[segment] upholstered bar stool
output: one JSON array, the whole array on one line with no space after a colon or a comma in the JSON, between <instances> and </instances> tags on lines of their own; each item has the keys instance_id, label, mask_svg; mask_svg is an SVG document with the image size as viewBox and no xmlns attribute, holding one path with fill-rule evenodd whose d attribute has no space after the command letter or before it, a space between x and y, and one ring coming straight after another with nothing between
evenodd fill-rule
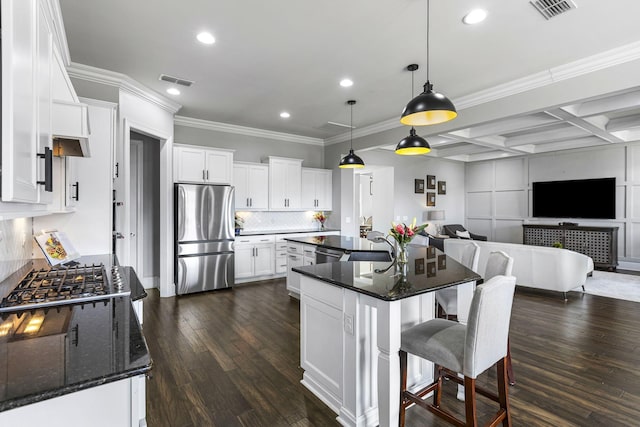
<instances>
[{"instance_id":1,"label":"upholstered bar stool","mask_svg":"<svg viewBox=\"0 0 640 427\"><path fill-rule=\"evenodd\" d=\"M399 426L404 427L406 407L414 403L457 426L477 426L476 403L476 393L499 403L499 409L492 419L486 425L496 425L511 426L506 367L507 345L511 312L515 287L515 277L498 275L476 287L472 301L467 326L454 321L438 318L413 326L402 333L400 356L401 382ZM418 391L407 391L407 353L434 362L437 375L433 383ZM443 409L441 404L443 379L447 379L465 386L465 422L458 419L449 411ZM475 384L477 377L491 367L497 364L498 395ZM433 403L429 403L424 397L433 391ZM458 377L457 372L464 376L463 380Z\"/></svg>"},{"instance_id":2,"label":"upholstered bar stool","mask_svg":"<svg viewBox=\"0 0 640 427\"><path fill-rule=\"evenodd\" d=\"M457 290L454 286L446 289L436 291L435 296L438 312L438 317L453 320L457 320ZM480 248L476 243L469 241L457 260L463 265L475 272L477 272L480 252Z\"/></svg>"}]
</instances>

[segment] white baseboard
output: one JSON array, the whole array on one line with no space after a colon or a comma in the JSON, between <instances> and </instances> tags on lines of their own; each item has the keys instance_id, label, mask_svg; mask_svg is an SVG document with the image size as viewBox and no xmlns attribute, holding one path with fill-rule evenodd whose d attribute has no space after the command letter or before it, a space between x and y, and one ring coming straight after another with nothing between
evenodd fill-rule
<instances>
[{"instance_id":1,"label":"white baseboard","mask_svg":"<svg viewBox=\"0 0 640 427\"><path fill-rule=\"evenodd\" d=\"M156 288L158 288L159 282L160 280L158 276L151 276L147 277L139 278L142 284L145 289Z\"/></svg>"},{"instance_id":2,"label":"white baseboard","mask_svg":"<svg viewBox=\"0 0 640 427\"><path fill-rule=\"evenodd\" d=\"M617 268L618 269L623 270L640 271L640 263L636 262L623 261L619 261Z\"/></svg>"}]
</instances>

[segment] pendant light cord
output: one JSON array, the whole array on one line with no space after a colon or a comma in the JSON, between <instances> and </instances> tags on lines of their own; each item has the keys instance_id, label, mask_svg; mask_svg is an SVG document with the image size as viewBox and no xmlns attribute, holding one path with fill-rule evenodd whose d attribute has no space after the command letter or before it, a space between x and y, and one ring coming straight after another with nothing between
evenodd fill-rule
<instances>
[{"instance_id":1,"label":"pendant light cord","mask_svg":"<svg viewBox=\"0 0 640 427\"><path fill-rule=\"evenodd\" d=\"M353 103L351 103L350 106L351 110L350 108L350 149L353 150L352 142L353 128Z\"/></svg>"},{"instance_id":2,"label":"pendant light cord","mask_svg":"<svg viewBox=\"0 0 640 427\"><path fill-rule=\"evenodd\" d=\"M426 52L427 62L426 66L427 76L427 83L429 80L429 71L430 67L429 52L429 31L430 9L430 0L426 0L426 10L427 14L426 27Z\"/></svg>"}]
</instances>

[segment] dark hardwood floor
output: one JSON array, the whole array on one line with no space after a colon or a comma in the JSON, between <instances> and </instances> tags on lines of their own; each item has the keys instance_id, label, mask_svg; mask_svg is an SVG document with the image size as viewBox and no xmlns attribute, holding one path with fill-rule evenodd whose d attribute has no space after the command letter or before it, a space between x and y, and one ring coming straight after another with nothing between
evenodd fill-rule
<instances>
[{"instance_id":1,"label":"dark hardwood floor","mask_svg":"<svg viewBox=\"0 0 640 427\"><path fill-rule=\"evenodd\" d=\"M299 367L299 303L286 294L284 279L237 286L231 291L221 291L171 298L160 298L157 290L151 290L144 304L144 331L154 362L152 376L147 383L147 422L150 427L215 426L337 426L334 413L300 384L302 371ZM512 356L517 384L510 389L513 426L639 426L640 420L640 304L574 292L568 293L568 301L564 302L559 293L517 288L513 307L510 338ZM417 407L407 411L407 425L412 427L448 425ZM455 384L446 384L444 405L460 414L464 404L455 400ZM478 381L492 387L495 383L496 372L492 369L480 377ZM479 411L482 421L494 407L480 398Z\"/></svg>"}]
</instances>

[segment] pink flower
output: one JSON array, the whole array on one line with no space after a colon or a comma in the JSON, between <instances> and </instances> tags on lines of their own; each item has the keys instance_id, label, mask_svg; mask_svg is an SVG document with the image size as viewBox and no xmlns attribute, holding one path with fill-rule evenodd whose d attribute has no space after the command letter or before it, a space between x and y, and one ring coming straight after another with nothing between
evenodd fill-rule
<instances>
[{"instance_id":1,"label":"pink flower","mask_svg":"<svg viewBox=\"0 0 640 427\"><path fill-rule=\"evenodd\" d=\"M415 233L414 232L413 230L409 228L407 231L407 235L410 237L413 237Z\"/></svg>"},{"instance_id":2,"label":"pink flower","mask_svg":"<svg viewBox=\"0 0 640 427\"><path fill-rule=\"evenodd\" d=\"M405 231L403 226L400 224L399 223L396 227L396 231L401 235L404 235Z\"/></svg>"}]
</instances>

